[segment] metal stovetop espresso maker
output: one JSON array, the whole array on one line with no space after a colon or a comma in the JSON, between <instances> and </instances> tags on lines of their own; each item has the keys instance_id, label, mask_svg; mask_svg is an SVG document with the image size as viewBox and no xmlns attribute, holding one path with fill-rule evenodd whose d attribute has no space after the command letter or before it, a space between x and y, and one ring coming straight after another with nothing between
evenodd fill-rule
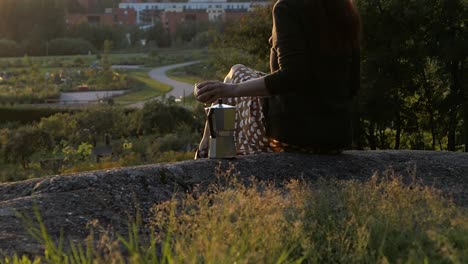
<instances>
[{"instance_id":1,"label":"metal stovetop espresso maker","mask_svg":"<svg viewBox=\"0 0 468 264\"><path fill-rule=\"evenodd\" d=\"M210 133L208 157L211 158L215 158L219 159L224 158L234 158L236 154L236 149L234 140L235 126L235 112L236 107L229 105L222 104L222 100L218 99L218 104L207 108L208 112L208 122Z\"/></svg>"}]
</instances>

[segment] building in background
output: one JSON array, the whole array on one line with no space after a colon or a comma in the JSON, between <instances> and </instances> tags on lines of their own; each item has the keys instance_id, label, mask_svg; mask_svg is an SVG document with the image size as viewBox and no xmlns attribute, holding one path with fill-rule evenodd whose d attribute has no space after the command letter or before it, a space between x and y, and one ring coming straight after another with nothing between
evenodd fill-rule
<instances>
[{"instance_id":1,"label":"building in background","mask_svg":"<svg viewBox=\"0 0 468 264\"><path fill-rule=\"evenodd\" d=\"M90 10L92 6L93 7L98 1L99 0L77 0L78 4L86 10Z\"/></svg>"},{"instance_id":2,"label":"building in background","mask_svg":"<svg viewBox=\"0 0 468 264\"><path fill-rule=\"evenodd\" d=\"M127 0L119 4L119 7L125 9L133 9L136 13L136 24L144 27L155 23L155 21L161 21L165 27L172 35L175 33L177 25L185 21L194 21L198 22L211 21L222 21L239 19L244 14L251 11L257 6L265 6L271 4L271 1L241 2L229 2L225 0L190 0L186 2L171 2L167 1L149 2L143 2L140 0Z\"/></svg>"},{"instance_id":3,"label":"building in background","mask_svg":"<svg viewBox=\"0 0 468 264\"><path fill-rule=\"evenodd\" d=\"M135 10L128 8L106 8L104 13L84 13L66 14L66 25L75 25L83 23L87 23L99 25L104 25L108 26L117 25L136 25L136 14Z\"/></svg>"},{"instance_id":4,"label":"building in background","mask_svg":"<svg viewBox=\"0 0 468 264\"><path fill-rule=\"evenodd\" d=\"M124 0L120 3L118 8L106 8L105 13L93 13L88 11L96 4L97 0L77 0L79 3L88 13L67 14L66 21L68 25L74 25L82 23L88 23L100 25L138 25L142 28L148 28L158 22L162 23L165 28L172 36L174 35L178 24L188 21L198 22L235 20L240 18L246 13L251 11L258 6L265 6L271 4L271 1L233 2L229 2L226 0L189 0L185 2L174 2L166 0Z\"/></svg>"},{"instance_id":5,"label":"building in background","mask_svg":"<svg viewBox=\"0 0 468 264\"><path fill-rule=\"evenodd\" d=\"M187 14L197 12L204 12L208 14L208 19L212 21L216 19L228 19L232 16L235 17L239 17L239 13L245 13L250 11L257 6L262 6L269 5L271 1L245 2L228 2L225 0L190 0L187 2L169 2L165 1L161 2L143 2L140 0L127 0L119 4L119 8L130 8L136 11L137 15L137 24L147 24L152 22L148 20L148 15L145 13L156 13L158 14L167 12L182 13Z\"/></svg>"}]
</instances>

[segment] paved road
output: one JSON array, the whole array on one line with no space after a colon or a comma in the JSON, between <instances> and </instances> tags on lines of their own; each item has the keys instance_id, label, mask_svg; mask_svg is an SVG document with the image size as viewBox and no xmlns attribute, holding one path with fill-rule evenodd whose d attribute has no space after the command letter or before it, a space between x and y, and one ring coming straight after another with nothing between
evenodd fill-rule
<instances>
[{"instance_id":1,"label":"paved road","mask_svg":"<svg viewBox=\"0 0 468 264\"><path fill-rule=\"evenodd\" d=\"M112 65L111 68L114 69L139 69L143 67L145 65Z\"/></svg>"},{"instance_id":2,"label":"paved road","mask_svg":"<svg viewBox=\"0 0 468 264\"><path fill-rule=\"evenodd\" d=\"M155 68L148 73L151 78L166 84L172 87L171 91L170 91L164 95L167 97L173 96L177 98L189 95L193 92L193 84L189 84L171 79L166 75L166 71L173 69L198 63L201 61L191 61L189 62L176 64ZM104 99L125 93L125 91L89 91L85 92L81 92L61 93L60 100L61 104L87 104L100 99ZM141 66L129 65L112 66L117 69L136 69ZM128 107L135 108L143 108L145 101L141 101L128 105ZM155 97L148 100L160 99L160 97Z\"/></svg>"},{"instance_id":3,"label":"paved road","mask_svg":"<svg viewBox=\"0 0 468 264\"><path fill-rule=\"evenodd\" d=\"M177 98L190 95L193 91L193 84L189 84L171 79L166 75L167 71L172 69L186 66L194 64L200 63L200 61L193 61L189 62L176 64L155 68L147 74L153 79L171 86L173 89L164 95L167 97L173 96ZM129 107L136 108L142 108L146 101L142 101L129 105ZM158 99L161 97L156 97L148 101Z\"/></svg>"},{"instance_id":4,"label":"paved road","mask_svg":"<svg viewBox=\"0 0 468 264\"><path fill-rule=\"evenodd\" d=\"M60 93L60 101L64 104L73 104L80 103L84 104L90 102L92 102L123 94L127 91L123 90L111 90L109 91L97 91L75 92L64 92Z\"/></svg>"}]
</instances>

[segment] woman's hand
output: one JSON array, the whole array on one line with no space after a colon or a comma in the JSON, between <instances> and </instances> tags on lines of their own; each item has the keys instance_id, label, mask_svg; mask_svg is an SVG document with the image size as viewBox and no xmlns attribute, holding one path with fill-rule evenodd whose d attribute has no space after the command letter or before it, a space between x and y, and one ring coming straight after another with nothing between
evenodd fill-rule
<instances>
[{"instance_id":1,"label":"woman's hand","mask_svg":"<svg viewBox=\"0 0 468 264\"><path fill-rule=\"evenodd\" d=\"M235 97L236 84L231 84L225 83L218 81L206 81L195 85L194 94L197 100L201 102L206 104L210 104L216 102L220 98L226 98Z\"/></svg>"}]
</instances>

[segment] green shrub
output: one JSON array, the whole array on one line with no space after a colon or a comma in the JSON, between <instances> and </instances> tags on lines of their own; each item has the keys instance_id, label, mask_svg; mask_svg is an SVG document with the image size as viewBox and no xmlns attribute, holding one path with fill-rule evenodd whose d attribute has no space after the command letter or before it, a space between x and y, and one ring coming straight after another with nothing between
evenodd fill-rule
<instances>
[{"instance_id":1,"label":"green shrub","mask_svg":"<svg viewBox=\"0 0 468 264\"><path fill-rule=\"evenodd\" d=\"M2 145L2 152L5 160L21 164L24 169L27 169L31 161L30 160L34 153L46 150L51 147L52 143L49 135L40 129L36 126L23 126L13 130L11 130L5 135L7 140Z\"/></svg>"},{"instance_id":2,"label":"green shrub","mask_svg":"<svg viewBox=\"0 0 468 264\"><path fill-rule=\"evenodd\" d=\"M189 110L181 106L166 103L155 100L146 103L142 110L142 121L141 128L144 132L149 134L152 133L162 134L171 133L175 132L177 128L182 125L186 125L190 126L194 125L195 120L194 120L193 115Z\"/></svg>"},{"instance_id":3,"label":"green shrub","mask_svg":"<svg viewBox=\"0 0 468 264\"><path fill-rule=\"evenodd\" d=\"M157 153L157 152L178 151L187 151L189 146L193 145L197 141L197 137L189 131L185 130L186 133L181 133L167 134L158 138L149 146L150 152Z\"/></svg>"},{"instance_id":4,"label":"green shrub","mask_svg":"<svg viewBox=\"0 0 468 264\"><path fill-rule=\"evenodd\" d=\"M29 39L24 39L21 43L22 50L24 50L24 53L28 55L29 56L42 56L46 55L47 45L45 41L38 39L30 38L32 39L27 38Z\"/></svg>"},{"instance_id":5,"label":"green shrub","mask_svg":"<svg viewBox=\"0 0 468 264\"><path fill-rule=\"evenodd\" d=\"M119 138L123 136L128 136L129 131L126 114L122 108L109 106L110 105L97 105L99 106L90 107L76 114L75 116L77 124L76 125L77 130L75 142L80 143L91 137L95 141L99 138L104 138L106 134L112 137Z\"/></svg>"},{"instance_id":6,"label":"green shrub","mask_svg":"<svg viewBox=\"0 0 468 264\"><path fill-rule=\"evenodd\" d=\"M79 57L78 57L74 59L73 62L74 66L78 67L80 66L84 66L85 64L85 62L83 58Z\"/></svg>"},{"instance_id":7,"label":"green shrub","mask_svg":"<svg viewBox=\"0 0 468 264\"><path fill-rule=\"evenodd\" d=\"M21 47L15 41L7 39L0 39L0 57L12 57L21 56Z\"/></svg>"},{"instance_id":8,"label":"green shrub","mask_svg":"<svg viewBox=\"0 0 468 264\"><path fill-rule=\"evenodd\" d=\"M144 65L147 60L147 56L143 55L118 55L120 56L115 56L111 57L111 61L113 65Z\"/></svg>"},{"instance_id":9,"label":"green shrub","mask_svg":"<svg viewBox=\"0 0 468 264\"><path fill-rule=\"evenodd\" d=\"M61 142L63 140L70 140L77 129L77 120L74 116L69 113L57 113L51 116L42 118L38 125L39 128L46 133L57 143Z\"/></svg>"},{"instance_id":10,"label":"green shrub","mask_svg":"<svg viewBox=\"0 0 468 264\"><path fill-rule=\"evenodd\" d=\"M73 38L60 38L58 39L54 39L49 42L48 50L50 55L70 55L87 54L90 52L94 52L96 49L90 42L83 39Z\"/></svg>"}]
</instances>

